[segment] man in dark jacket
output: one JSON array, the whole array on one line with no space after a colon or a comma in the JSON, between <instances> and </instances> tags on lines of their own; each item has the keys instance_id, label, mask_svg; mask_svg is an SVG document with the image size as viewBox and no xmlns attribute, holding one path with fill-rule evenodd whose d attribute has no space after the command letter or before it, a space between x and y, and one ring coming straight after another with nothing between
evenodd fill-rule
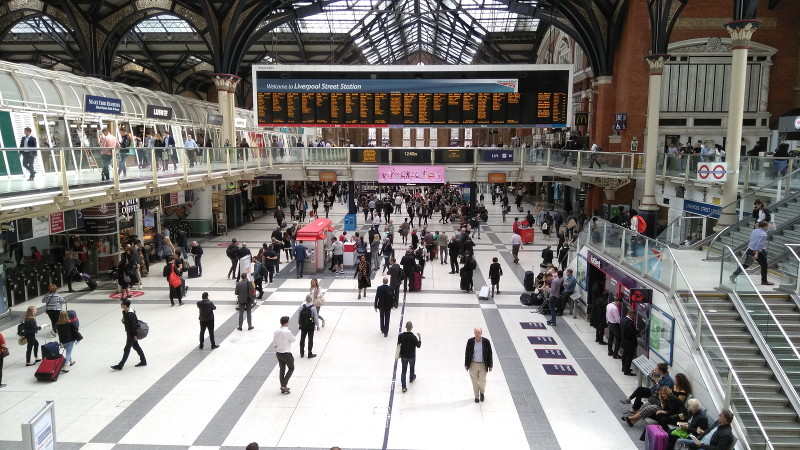
<instances>
[{"instance_id":1,"label":"man in dark jacket","mask_svg":"<svg viewBox=\"0 0 800 450\"><path fill-rule=\"evenodd\" d=\"M193 255L194 259L195 266L197 267L197 275L198 277L202 276L202 268L201 261L203 253L203 249L196 241L192 241L191 254Z\"/></svg>"},{"instance_id":2,"label":"man in dark jacket","mask_svg":"<svg viewBox=\"0 0 800 450\"><path fill-rule=\"evenodd\" d=\"M415 361L416 349L421 347L421 337L419 333L412 333L413 326L412 322L408 321L405 326L407 331L398 335L398 345L400 346L399 355L402 365L401 377L402 391L407 392L406 377L408 366L410 366L410 373L409 382L413 383L416 378L415 369Z\"/></svg>"},{"instance_id":3,"label":"man in dark jacket","mask_svg":"<svg viewBox=\"0 0 800 450\"><path fill-rule=\"evenodd\" d=\"M235 294L237 298L237 302L239 313L239 323L237 329L242 332L243 317L244 317L245 312L247 316L248 330L252 330L253 328L251 320L251 307L253 303L254 296L251 292L251 284L248 280L246 274L242 274L239 281L236 283L235 290Z\"/></svg>"},{"instance_id":4,"label":"man in dark jacket","mask_svg":"<svg viewBox=\"0 0 800 450\"><path fill-rule=\"evenodd\" d=\"M456 236L452 237L448 246L448 252L450 260L451 269L450 274L454 274L459 273L459 266L458 259L460 251L461 246Z\"/></svg>"},{"instance_id":5,"label":"man in dark jacket","mask_svg":"<svg viewBox=\"0 0 800 450\"><path fill-rule=\"evenodd\" d=\"M238 277L237 271L238 265L239 246L238 246L236 238L233 238L226 250L226 256L230 259L231 263L231 267L227 275L227 279Z\"/></svg>"},{"instance_id":6,"label":"man in dark jacket","mask_svg":"<svg viewBox=\"0 0 800 450\"><path fill-rule=\"evenodd\" d=\"M204 349L205 331L207 328L209 332L209 337L211 344L211 348L214 349L220 347L215 343L214 332L214 311L217 307L209 300L209 296L207 292L202 292L202 300L197 302L197 306L199 310L200 334L200 343L199 348Z\"/></svg>"},{"instance_id":7,"label":"man in dark jacket","mask_svg":"<svg viewBox=\"0 0 800 450\"><path fill-rule=\"evenodd\" d=\"M690 439L679 439L676 443L676 447L684 443L688 448L694 449L726 450L732 448L734 441L734 437L731 427L731 423L734 417L732 412L728 410L722 410L719 415L719 420L714 423L709 429L704 432L702 438L694 437Z\"/></svg>"},{"instance_id":8,"label":"man in dark jacket","mask_svg":"<svg viewBox=\"0 0 800 450\"><path fill-rule=\"evenodd\" d=\"M543 260L541 264L541 267L547 267L547 266L552 264L553 259L554 255L550 245L547 245L545 249L542 250L542 258Z\"/></svg>"},{"instance_id":9,"label":"man in dark jacket","mask_svg":"<svg viewBox=\"0 0 800 450\"><path fill-rule=\"evenodd\" d=\"M632 376L636 375L631 370L632 359L633 360L636 353L637 343L637 333L635 319L636 314L635 310L630 309L626 317L621 320L621 344L623 352L622 359L622 371L625 375Z\"/></svg>"},{"instance_id":10,"label":"man in dark jacket","mask_svg":"<svg viewBox=\"0 0 800 450\"><path fill-rule=\"evenodd\" d=\"M406 250L406 254L401 258L400 265L402 266L403 270L405 276L403 280L404 292L406 292L408 288L408 281L412 278L415 265L416 265L416 259L411 249L410 248Z\"/></svg>"},{"instance_id":11,"label":"man in dark jacket","mask_svg":"<svg viewBox=\"0 0 800 450\"><path fill-rule=\"evenodd\" d=\"M393 305L395 308L398 307L399 301L399 288L402 281L403 275L403 270L401 266L397 263L395 258L391 256L390 261L390 266L387 270L387 274L390 278L390 281L389 285L392 290L393 298Z\"/></svg>"},{"instance_id":12,"label":"man in dark jacket","mask_svg":"<svg viewBox=\"0 0 800 450\"><path fill-rule=\"evenodd\" d=\"M130 309L131 303L129 299L123 299L120 304L122 311L122 322L124 326L126 334L126 344L124 348L122 360L116 365L110 367L115 370L122 370L132 348L136 351L140 359L139 363L134 366L139 367L146 366L147 364L145 355L138 342L137 331L139 327L139 322L134 310Z\"/></svg>"},{"instance_id":13,"label":"man in dark jacket","mask_svg":"<svg viewBox=\"0 0 800 450\"><path fill-rule=\"evenodd\" d=\"M38 153L38 150L25 150L19 152L22 156L22 165L29 173L29 181L34 180L35 173L34 166L34 160ZM24 127L24 135L20 140L19 148L32 148L34 149L38 147L36 137L31 136L31 127Z\"/></svg>"},{"instance_id":14,"label":"man in dark jacket","mask_svg":"<svg viewBox=\"0 0 800 450\"><path fill-rule=\"evenodd\" d=\"M469 372L472 383L475 400L475 404L484 400L484 395L487 373L493 370L493 355L490 341L486 338L482 338L482 330L479 326L474 329L474 338L468 339L465 352L465 369Z\"/></svg>"},{"instance_id":15,"label":"man in dark jacket","mask_svg":"<svg viewBox=\"0 0 800 450\"><path fill-rule=\"evenodd\" d=\"M393 298L393 293L391 287L388 285L389 281L388 277L383 277L383 284L377 288L374 304L375 311L380 313L380 328L385 337L388 337L391 310L394 303Z\"/></svg>"}]
</instances>

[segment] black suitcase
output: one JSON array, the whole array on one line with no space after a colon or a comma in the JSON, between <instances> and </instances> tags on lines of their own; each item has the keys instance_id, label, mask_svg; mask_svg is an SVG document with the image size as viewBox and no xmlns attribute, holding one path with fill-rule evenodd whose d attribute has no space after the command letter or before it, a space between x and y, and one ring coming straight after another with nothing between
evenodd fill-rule
<instances>
[{"instance_id":1,"label":"black suitcase","mask_svg":"<svg viewBox=\"0 0 800 450\"><path fill-rule=\"evenodd\" d=\"M197 266L190 266L188 269L188 276L191 280L191 278L196 278L200 275L198 275L198 270Z\"/></svg>"},{"instance_id":2,"label":"black suitcase","mask_svg":"<svg viewBox=\"0 0 800 450\"><path fill-rule=\"evenodd\" d=\"M534 291L535 287L534 286L535 274L531 271L527 271L525 272L524 283L524 289L527 291Z\"/></svg>"},{"instance_id":3,"label":"black suitcase","mask_svg":"<svg viewBox=\"0 0 800 450\"><path fill-rule=\"evenodd\" d=\"M59 355L60 349L59 343L54 341L41 345L41 351L43 359L52 359Z\"/></svg>"},{"instance_id":4,"label":"black suitcase","mask_svg":"<svg viewBox=\"0 0 800 450\"><path fill-rule=\"evenodd\" d=\"M97 282L92 279L89 279L85 280L88 287L90 291L94 291L97 287Z\"/></svg>"}]
</instances>

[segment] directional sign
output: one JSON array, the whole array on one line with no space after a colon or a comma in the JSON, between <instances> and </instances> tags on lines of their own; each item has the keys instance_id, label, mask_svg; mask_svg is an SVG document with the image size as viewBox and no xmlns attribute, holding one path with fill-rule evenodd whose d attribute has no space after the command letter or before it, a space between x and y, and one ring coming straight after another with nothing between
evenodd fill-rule
<instances>
[{"instance_id":1,"label":"directional sign","mask_svg":"<svg viewBox=\"0 0 800 450\"><path fill-rule=\"evenodd\" d=\"M535 349L535 352L538 358L543 359L566 359L566 356L562 350L556 349Z\"/></svg>"},{"instance_id":2,"label":"directional sign","mask_svg":"<svg viewBox=\"0 0 800 450\"><path fill-rule=\"evenodd\" d=\"M548 375L558 375L577 376L577 372L575 370L572 365L562 364L542 364L543 368Z\"/></svg>"},{"instance_id":3,"label":"directional sign","mask_svg":"<svg viewBox=\"0 0 800 450\"><path fill-rule=\"evenodd\" d=\"M546 329L545 324L541 322L520 322L521 327L524 329Z\"/></svg>"},{"instance_id":4,"label":"directional sign","mask_svg":"<svg viewBox=\"0 0 800 450\"><path fill-rule=\"evenodd\" d=\"M697 172L697 181L706 181L721 182L727 179L727 162L709 162L698 165Z\"/></svg>"},{"instance_id":5,"label":"directional sign","mask_svg":"<svg viewBox=\"0 0 800 450\"><path fill-rule=\"evenodd\" d=\"M556 345L556 342L554 338L549 336L528 336L529 342L534 345Z\"/></svg>"}]
</instances>

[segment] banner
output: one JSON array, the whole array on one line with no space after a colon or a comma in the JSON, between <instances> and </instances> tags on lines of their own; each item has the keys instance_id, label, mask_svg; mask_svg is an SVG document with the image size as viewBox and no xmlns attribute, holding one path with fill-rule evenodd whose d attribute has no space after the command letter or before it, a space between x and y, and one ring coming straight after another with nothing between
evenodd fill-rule
<instances>
[{"instance_id":1,"label":"banner","mask_svg":"<svg viewBox=\"0 0 800 450\"><path fill-rule=\"evenodd\" d=\"M445 183L445 166L378 166L378 183L412 183L431 184L429 183L441 184Z\"/></svg>"},{"instance_id":2,"label":"banner","mask_svg":"<svg viewBox=\"0 0 800 450\"><path fill-rule=\"evenodd\" d=\"M120 115L122 112L122 103L120 99L89 95L85 95L85 112L105 114L111 114Z\"/></svg>"},{"instance_id":3,"label":"banner","mask_svg":"<svg viewBox=\"0 0 800 450\"><path fill-rule=\"evenodd\" d=\"M260 72L257 81L258 92L303 93L383 93L402 92L425 93L516 93L518 88L518 79L403 79L381 80L365 79L351 80L331 79L309 80L281 80L266 78L267 74Z\"/></svg>"}]
</instances>

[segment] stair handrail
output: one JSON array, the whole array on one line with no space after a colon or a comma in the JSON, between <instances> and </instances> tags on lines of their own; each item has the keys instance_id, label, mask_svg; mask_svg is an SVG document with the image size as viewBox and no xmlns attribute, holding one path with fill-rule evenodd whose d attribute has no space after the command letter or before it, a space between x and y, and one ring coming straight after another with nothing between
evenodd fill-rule
<instances>
[{"instance_id":1,"label":"stair handrail","mask_svg":"<svg viewBox=\"0 0 800 450\"><path fill-rule=\"evenodd\" d=\"M787 248L790 253L798 260L798 273L794 274L795 278L795 282L793 288L793 293L800 293L800 244L784 244Z\"/></svg>"},{"instance_id":2,"label":"stair handrail","mask_svg":"<svg viewBox=\"0 0 800 450\"><path fill-rule=\"evenodd\" d=\"M753 219L750 217L746 217L726 227L719 232L715 234L713 238L707 247L706 256L707 261L710 257L710 253L713 247L715 242L730 229L733 227L737 227L741 224ZM790 195L771 205L772 208L777 207L785 205L789 200L793 200L798 193L800 193L800 189L798 192L793 193ZM781 227L776 227L773 231L777 231L783 227L783 225L779 226Z\"/></svg>"},{"instance_id":3,"label":"stair handrail","mask_svg":"<svg viewBox=\"0 0 800 450\"><path fill-rule=\"evenodd\" d=\"M743 200L749 197L757 195L762 191L768 188L770 188L786 179L790 180L793 175L800 175L800 167L790 173L778 178L767 184L749 192L736 200L720 208L721 211L732 205L737 205ZM679 221L687 219L685 217L677 217L665 227L662 231L656 238L656 240L660 241L669 236L666 236L670 229L674 227ZM708 214L690 213L696 218L713 218L711 216L719 212L713 212ZM787 190L786 197L787 197L792 193L791 188L791 183L786 183L785 185ZM715 234L714 239L728 229L728 227ZM669 243L672 241L667 240L663 240L664 243Z\"/></svg>"},{"instance_id":4,"label":"stair handrail","mask_svg":"<svg viewBox=\"0 0 800 450\"><path fill-rule=\"evenodd\" d=\"M711 324L677 260L671 248L663 243L658 243L665 247L670 256L674 269L670 288L670 297L674 300L676 293L676 283L675 274L679 274L685 285L697 310L698 315L696 326L683 306L682 301L673 301L677 307L694 341L694 346L702 357L707 370L716 386L717 391L723 398L723 409L730 406L733 385L737 386L750 412L755 419L758 430L762 435L767 448L774 448L764 427L757 415L750 399L743 387L741 381ZM700 331L704 323L714 342L721 356L728 371L728 377L724 386L716 375L716 371L706 350L702 347ZM585 234L585 245L593 242L591 233L592 229L591 221L593 217L578 236ZM605 228L609 226L630 232L627 228L614 224L603 219L598 219L597 222L602 221ZM650 241L659 242L655 239L639 235L649 243ZM751 448L746 439L741 439L747 448ZM582 239L578 239L578 248Z\"/></svg>"}]
</instances>

